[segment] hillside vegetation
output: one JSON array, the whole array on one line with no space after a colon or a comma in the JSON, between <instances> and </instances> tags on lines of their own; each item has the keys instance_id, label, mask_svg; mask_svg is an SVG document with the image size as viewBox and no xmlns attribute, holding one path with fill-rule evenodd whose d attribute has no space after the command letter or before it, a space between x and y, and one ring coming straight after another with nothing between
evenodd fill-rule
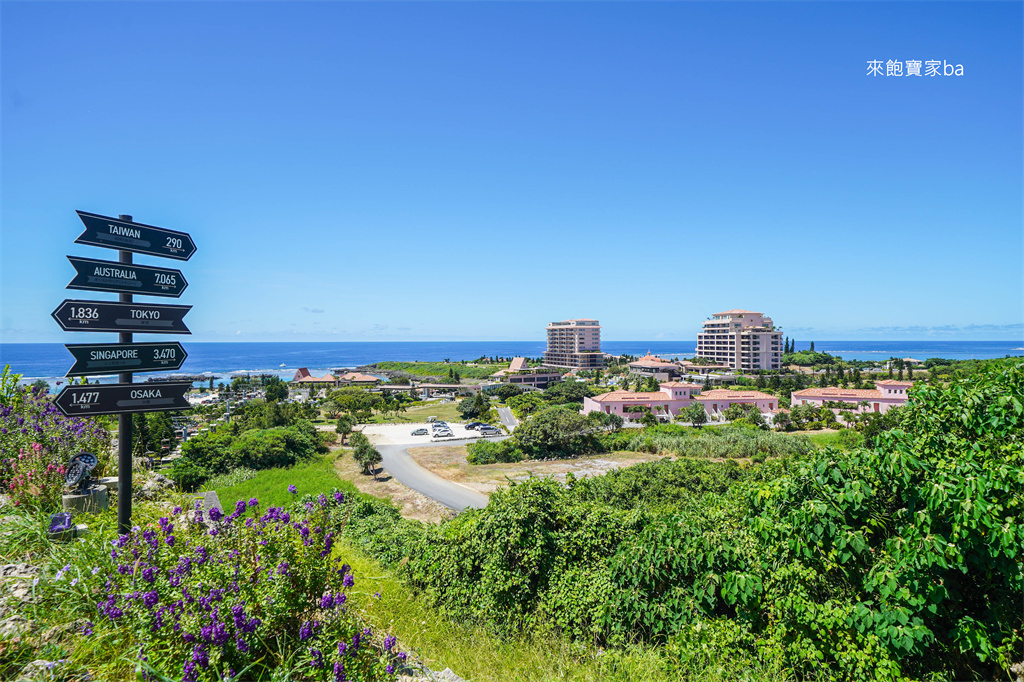
<instances>
[{"instance_id":1,"label":"hillside vegetation","mask_svg":"<svg viewBox=\"0 0 1024 682\"><path fill-rule=\"evenodd\" d=\"M568 486L537 478L494 493L488 506L433 527L402 520L393 509L365 500L351 502L345 536L380 561L395 568L452 619L476 623L507 636L544 632L617 649L639 642L658 647L683 676L697 660L730 660L737 677L779 659L797 677L838 680L911 679L991 679L1004 676L1022 657L1022 547L1024 543L1024 365L1002 362L966 382L917 388L897 427L878 435L872 448L807 450L752 467L696 460L649 463L588 480L568 480Z\"/></svg>"}]
</instances>

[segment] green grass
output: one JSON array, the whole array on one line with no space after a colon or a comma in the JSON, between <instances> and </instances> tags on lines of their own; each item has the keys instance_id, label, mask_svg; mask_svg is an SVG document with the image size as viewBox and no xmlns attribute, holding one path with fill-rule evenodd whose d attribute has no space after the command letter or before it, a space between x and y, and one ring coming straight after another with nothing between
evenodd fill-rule
<instances>
[{"instance_id":1,"label":"green grass","mask_svg":"<svg viewBox=\"0 0 1024 682\"><path fill-rule=\"evenodd\" d=\"M460 422L465 421L458 412L458 406L462 398L458 398L453 402L443 404L438 400L418 402L404 412L396 416L389 414L387 418L378 414L373 416L368 423L403 423L426 422L428 416L435 416L439 419L450 422Z\"/></svg>"},{"instance_id":2,"label":"green grass","mask_svg":"<svg viewBox=\"0 0 1024 682\"><path fill-rule=\"evenodd\" d=\"M508 364L485 364L473 365L457 363L429 362L409 362L387 361L376 363L376 367L383 370L400 371L418 377L434 376L441 377L446 377L450 369L454 369L461 377L482 379L490 376L500 369L507 369Z\"/></svg>"},{"instance_id":3,"label":"green grass","mask_svg":"<svg viewBox=\"0 0 1024 682\"><path fill-rule=\"evenodd\" d=\"M348 494L358 492L351 483L340 478L334 467L334 454L329 454L317 459L288 468L279 468L263 470L253 478L232 486L216 489L223 510L231 510L239 499L249 500L254 497L259 499L261 508L286 504L292 500L293 496L287 489L289 485L296 485L298 495L327 493L336 488Z\"/></svg>"},{"instance_id":4,"label":"green grass","mask_svg":"<svg viewBox=\"0 0 1024 682\"><path fill-rule=\"evenodd\" d=\"M480 627L452 622L430 605L426 596L410 588L398 577L345 541L340 541L336 550L342 559L353 567L356 584L349 592L351 601L363 614L375 631L396 634L403 649L411 650L436 672L450 667L457 675L474 682L539 682L551 680L579 682L660 682L668 680L722 682L793 679L776 665L767 665L740 655L734 660L679 660L664 648L636 647L621 651L609 649L602 651L583 643L568 643L555 634L517 638L499 638Z\"/></svg>"},{"instance_id":5,"label":"green grass","mask_svg":"<svg viewBox=\"0 0 1024 682\"><path fill-rule=\"evenodd\" d=\"M832 432L800 431L794 432L804 436L812 442L816 447L823 448L829 446L842 450L849 450L853 441L849 440L850 436L844 433L845 429L840 431Z\"/></svg>"}]
</instances>

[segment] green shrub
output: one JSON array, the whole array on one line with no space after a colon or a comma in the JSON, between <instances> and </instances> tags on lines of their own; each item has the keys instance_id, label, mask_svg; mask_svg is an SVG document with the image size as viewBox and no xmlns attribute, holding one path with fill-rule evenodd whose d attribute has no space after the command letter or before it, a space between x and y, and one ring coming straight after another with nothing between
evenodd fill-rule
<instances>
[{"instance_id":1,"label":"green shrub","mask_svg":"<svg viewBox=\"0 0 1024 682\"><path fill-rule=\"evenodd\" d=\"M467 446L467 462L471 464L484 464L516 462L526 459L526 454L516 448L512 439L508 439L500 441L479 440L471 443Z\"/></svg>"}]
</instances>

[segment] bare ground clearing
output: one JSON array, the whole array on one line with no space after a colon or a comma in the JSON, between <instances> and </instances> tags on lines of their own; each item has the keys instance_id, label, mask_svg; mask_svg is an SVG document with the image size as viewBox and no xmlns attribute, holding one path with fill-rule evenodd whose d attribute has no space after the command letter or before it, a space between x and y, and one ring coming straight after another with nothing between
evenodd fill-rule
<instances>
[{"instance_id":1,"label":"bare ground clearing","mask_svg":"<svg viewBox=\"0 0 1024 682\"><path fill-rule=\"evenodd\" d=\"M554 478L564 482L567 474L571 472L576 478L600 475L612 470L643 462L661 459L662 455L632 452L618 452L571 459L547 461L533 460L515 463L501 463L485 465L471 465L466 462L466 446L437 446L411 449L410 453L417 463L441 477L466 486L484 494L488 494L499 487L508 485L510 481L523 481L533 476Z\"/></svg>"},{"instance_id":2,"label":"bare ground clearing","mask_svg":"<svg viewBox=\"0 0 1024 682\"><path fill-rule=\"evenodd\" d=\"M350 449L332 448L331 453L337 457L334 464L336 471L341 478L351 481L361 492L392 501L398 508L403 517L430 523L437 523L453 516L453 512L442 504L407 487L391 477L386 471L378 467L376 481L373 476L363 474L360 466L355 462Z\"/></svg>"}]
</instances>

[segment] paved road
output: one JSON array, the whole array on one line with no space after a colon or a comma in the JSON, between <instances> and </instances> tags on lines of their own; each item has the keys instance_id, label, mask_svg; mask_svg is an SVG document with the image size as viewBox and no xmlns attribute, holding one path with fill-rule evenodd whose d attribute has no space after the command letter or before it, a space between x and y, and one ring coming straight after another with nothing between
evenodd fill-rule
<instances>
[{"instance_id":1,"label":"paved road","mask_svg":"<svg viewBox=\"0 0 1024 682\"><path fill-rule=\"evenodd\" d=\"M401 483L459 512L469 507L482 508L488 504L488 497L471 489L440 477L416 463L409 453L409 445L401 444L376 444L376 448L381 453L384 469ZM471 441L465 440L444 441L444 445L462 445ZM418 447L431 447L431 445L422 445Z\"/></svg>"},{"instance_id":2,"label":"paved road","mask_svg":"<svg viewBox=\"0 0 1024 682\"><path fill-rule=\"evenodd\" d=\"M507 427L511 433L519 423L512 412L511 408L503 407L498 407L497 410L501 423Z\"/></svg>"}]
</instances>

